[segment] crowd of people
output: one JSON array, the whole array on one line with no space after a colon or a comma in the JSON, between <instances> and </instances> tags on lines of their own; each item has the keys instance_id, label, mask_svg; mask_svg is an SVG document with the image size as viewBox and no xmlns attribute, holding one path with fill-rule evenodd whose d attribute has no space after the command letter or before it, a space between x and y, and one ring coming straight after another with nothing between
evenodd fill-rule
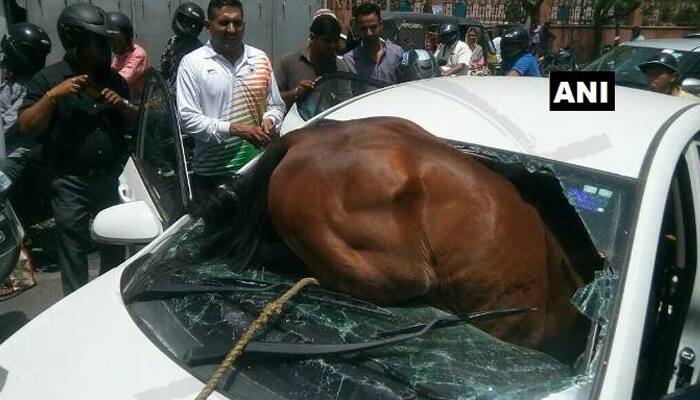
<instances>
[{"instance_id":1,"label":"crowd of people","mask_svg":"<svg viewBox=\"0 0 700 400\"><path fill-rule=\"evenodd\" d=\"M89 3L67 5L58 18L57 27L64 54L60 62L45 66L52 44L44 29L28 22L11 26L1 42L3 75L0 85L0 160L0 191L4 197L28 169L43 168L49 172L50 206L56 225L57 256L66 295L88 282L88 254L93 248L89 232L89 220L97 212L118 202L117 181L128 152L124 135L136 126L147 71L152 65L148 54L135 40L134 26L127 15L117 12L108 13ZM313 89L321 76L335 72L347 72L389 83L434 76L468 75L481 76L492 73L477 28L470 28L463 39L459 25L443 23L438 32L438 45L434 52L423 50L404 51L398 44L382 38L382 21L379 6L367 2L357 8L354 15L359 44L346 50L340 22L330 10L318 10L309 27L309 41L281 58L275 66L265 52L245 43L245 13L239 0L211 0L206 11L193 2L182 3L173 13L172 30L157 67L176 96L182 130L195 139L193 175L195 197L222 184L276 137L285 114L295 101ZM536 54L547 48L552 37L547 25L532 30L513 25L493 40L505 76L540 76ZM688 97L676 84L678 72L673 56L639 65L654 79L653 90ZM117 265L123 255L118 247L101 246L100 273ZM198 38L205 27L210 38L205 44Z\"/></svg>"}]
</instances>

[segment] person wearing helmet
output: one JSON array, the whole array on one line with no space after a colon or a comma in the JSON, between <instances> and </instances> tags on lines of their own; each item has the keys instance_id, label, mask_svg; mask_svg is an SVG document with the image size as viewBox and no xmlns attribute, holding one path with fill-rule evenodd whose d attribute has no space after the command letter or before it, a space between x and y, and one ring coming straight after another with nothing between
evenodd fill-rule
<instances>
[{"instance_id":1,"label":"person wearing helmet","mask_svg":"<svg viewBox=\"0 0 700 400\"><path fill-rule=\"evenodd\" d=\"M348 72L348 68L343 59L337 56L338 41L340 36L341 27L335 16L325 13L314 18L309 29L309 40L306 48L284 54L275 68L275 76L283 99L288 110L297 99L310 91L314 87L316 80L325 74L340 71Z\"/></svg>"},{"instance_id":2,"label":"person wearing helmet","mask_svg":"<svg viewBox=\"0 0 700 400\"><path fill-rule=\"evenodd\" d=\"M670 53L666 51L662 51L657 58L639 64L638 68L646 75L649 89L655 92L667 94L694 101L700 103L700 98L683 90L678 83L679 76L678 67L678 63L675 57Z\"/></svg>"},{"instance_id":3,"label":"person wearing helmet","mask_svg":"<svg viewBox=\"0 0 700 400\"><path fill-rule=\"evenodd\" d=\"M441 72L443 76L458 75L467 75L469 68L470 60L472 56L472 51L466 43L459 38L460 34L459 27L455 24L447 23L441 25L438 31L438 46L434 55L437 60L444 60L445 65L441 66Z\"/></svg>"},{"instance_id":4,"label":"person wearing helmet","mask_svg":"<svg viewBox=\"0 0 700 400\"><path fill-rule=\"evenodd\" d=\"M112 27L119 32L112 40L112 50L115 55L111 67L116 71L125 79L131 91L131 98L138 100L141 98L145 82L145 76L147 71L150 66L148 57L146 51L133 40L134 34L133 26L129 17L122 13L118 12L112 12L107 15Z\"/></svg>"},{"instance_id":5,"label":"person wearing helmet","mask_svg":"<svg viewBox=\"0 0 700 400\"><path fill-rule=\"evenodd\" d=\"M65 52L63 60L43 68L28 81L26 97L20 109L18 123L20 132L37 138L42 147L41 157L51 170L51 203L55 223L58 261L61 271L64 293L68 294L88 282L87 254L92 246L89 230L89 218L101 210L118 203L117 182L126 154L125 133L138 119L138 109L129 102L129 89L125 80L116 72L110 68L111 60L110 39L116 32L112 29L107 14L101 9L88 3L76 3L64 8L57 19L57 31ZM116 266L124 252L119 247L101 246L100 273Z\"/></svg>"},{"instance_id":6,"label":"person wearing helmet","mask_svg":"<svg viewBox=\"0 0 700 400\"><path fill-rule=\"evenodd\" d=\"M422 49L412 49L403 54L401 63L397 69L397 79L399 83L407 82L417 80L441 76L440 68L437 61L434 56L427 51Z\"/></svg>"},{"instance_id":7,"label":"person wearing helmet","mask_svg":"<svg viewBox=\"0 0 700 400\"><path fill-rule=\"evenodd\" d=\"M27 183L21 188L29 197L12 198L13 207L24 222L28 213L34 214L35 207L41 207L40 200L46 199L46 194L43 190L46 186L41 180L44 174L38 161L38 150L36 142L19 134L17 130L17 114L26 93L26 83L32 75L45 66L45 60L51 49L50 38L40 26L24 22L11 25L0 41L0 191L0 208L11 207L6 202L11 187L15 189L17 181ZM26 250L22 247L20 260L16 265L16 269L4 283L0 276L0 293L17 293L16 281L27 259ZM28 170L34 171L29 182L24 172ZM13 195L20 194L13 189Z\"/></svg>"},{"instance_id":8,"label":"person wearing helmet","mask_svg":"<svg viewBox=\"0 0 700 400\"><path fill-rule=\"evenodd\" d=\"M4 159L6 155L6 139L8 135L15 136L10 131L16 131L16 126L18 110L24 99L26 92L26 83L34 74L44 67L46 58L51 49L51 42L46 32L38 26L30 23L19 23L10 26L7 32L0 41L0 48L2 52L2 58L0 65L2 72L2 78L0 78L0 159Z\"/></svg>"},{"instance_id":9,"label":"person wearing helmet","mask_svg":"<svg viewBox=\"0 0 700 400\"><path fill-rule=\"evenodd\" d=\"M3 162L0 172L0 197L5 198L8 190L13 183L17 181L27 168L36 161L36 152L30 153L36 146L36 142L18 133L17 120L18 112L26 94L26 83L34 74L44 67L46 58L51 49L51 43L48 35L40 26L25 22L12 25L0 41L0 49L2 53L0 87L0 158Z\"/></svg>"},{"instance_id":10,"label":"person wearing helmet","mask_svg":"<svg viewBox=\"0 0 700 400\"><path fill-rule=\"evenodd\" d=\"M540 77L539 66L537 60L530 51L530 36L528 30L521 26L516 25L508 29L504 34L500 43L504 74L508 76L527 76Z\"/></svg>"},{"instance_id":11,"label":"person wearing helmet","mask_svg":"<svg viewBox=\"0 0 700 400\"><path fill-rule=\"evenodd\" d=\"M174 33L166 43L164 52L161 57L159 69L165 79L174 86L177 76L177 71L180 63L183 57L193 51L204 45L198 38L204 27L205 23L205 12L200 6L192 2L186 2L178 6L174 13L171 26Z\"/></svg>"}]
</instances>

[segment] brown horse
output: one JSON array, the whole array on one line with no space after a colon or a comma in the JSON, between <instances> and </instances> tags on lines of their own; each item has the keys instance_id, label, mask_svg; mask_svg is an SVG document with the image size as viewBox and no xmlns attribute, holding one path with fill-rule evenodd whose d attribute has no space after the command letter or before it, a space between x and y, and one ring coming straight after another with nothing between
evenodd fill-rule
<instances>
[{"instance_id":1,"label":"brown horse","mask_svg":"<svg viewBox=\"0 0 700 400\"><path fill-rule=\"evenodd\" d=\"M328 123L295 131L270 145L252 171L231 195L203 213L213 236L209 245L245 263L250 261L261 240L271 240L275 233L302 262L307 273L317 278L325 287L379 304L398 304L422 297L437 307L459 314L513 307L536 307L538 311L493 321L480 327L507 341L545 351L568 362L581 351L587 331L569 300L578 286L583 284L580 273L571 265L555 237L549 232L537 210L523 199L512 183L475 159L455 149L409 121L387 117Z\"/></svg>"}]
</instances>

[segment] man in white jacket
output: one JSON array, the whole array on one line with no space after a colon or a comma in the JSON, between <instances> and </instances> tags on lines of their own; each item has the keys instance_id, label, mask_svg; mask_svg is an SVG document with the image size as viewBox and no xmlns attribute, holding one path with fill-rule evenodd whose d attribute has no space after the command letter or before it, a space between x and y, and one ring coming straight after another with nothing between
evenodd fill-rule
<instances>
[{"instance_id":1,"label":"man in white jacket","mask_svg":"<svg viewBox=\"0 0 700 400\"><path fill-rule=\"evenodd\" d=\"M267 145L278 130L284 117L285 107L276 82L270 60L264 52L243 43L244 28L243 9L240 0L213 0L209 2L206 26L212 38L208 43L184 57L178 70L177 87L177 102L183 130L195 139L194 160L194 181L197 190L207 190L219 185L259 153Z\"/></svg>"}]
</instances>

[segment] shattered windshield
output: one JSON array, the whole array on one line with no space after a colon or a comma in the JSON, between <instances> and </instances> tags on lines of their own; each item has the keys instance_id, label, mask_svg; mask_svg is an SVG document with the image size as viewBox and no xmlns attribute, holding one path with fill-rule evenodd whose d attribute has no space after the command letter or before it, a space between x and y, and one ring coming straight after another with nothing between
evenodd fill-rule
<instances>
[{"instance_id":1,"label":"shattered windshield","mask_svg":"<svg viewBox=\"0 0 700 400\"><path fill-rule=\"evenodd\" d=\"M527 399L540 398L591 382L593 375L584 358L574 366L564 364L545 354L501 341L469 323L430 331L417 338L356 353L302 357L256 354L244 354L223 381L221 388L230 398L279 399ZM205 260L199 253L203 227L200 221L190 221L168 239L152 254L133 264L125 271L122 282L123 295L131 314L146 335L168 355L202 381L206 381L235 342L268 303L275 300L300 277L286 271L266 269L252 270L233 265L224 259ZM341 344L366 342L384 333L430 321L449 314L421 302L394 307L381 307L317 287L307 288L289 302L280 316L270 322L254 340L260 342L318 344ZM501 166L520 165L518 172L504 171L514 182L525 181L532 175L544 174L552 180L582 220L598 250L606 255L607 269L617 271L626 244L630 210L623 208L632 202L634 181L556 163L533 160L509 153L489 151L469 146L461 150L488 156ZM591 303L595 290L580 294L579 303L591 306L582 310L591 319L607 316L605 304ZM533 184L533 190L555 190L545 184Z\"/></svg>"}]
</instances>

